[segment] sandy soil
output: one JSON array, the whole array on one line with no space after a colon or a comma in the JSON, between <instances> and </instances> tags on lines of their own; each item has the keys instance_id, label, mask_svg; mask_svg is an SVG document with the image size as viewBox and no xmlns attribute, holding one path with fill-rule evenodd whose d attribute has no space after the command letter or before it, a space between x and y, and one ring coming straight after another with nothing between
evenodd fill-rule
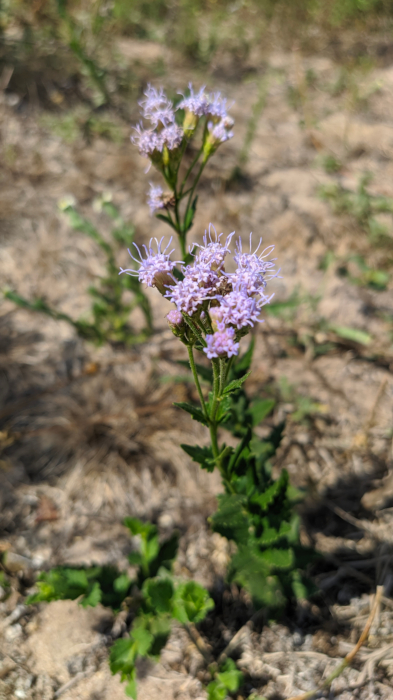
<instances>
[{"instance_id":1,"label":"sandy soil","mask_svg":"<svg viewBox=\"0 0 393 700\"><path fill-rule=\"evenodd\" d=\"M385 585L385 598L367 647L360 652L354 665L332 684L339 700L393 698L392 524L393 481L391 477L392 453L393 357L391 338L393 307L392 282L382 293L353 283L338 274L336 264L324 272L320 265L329 250L342 257L358 252L377 268L386 253L374 247L349 216L337 215L318 195L318 186L337 180L353 191L362 172L372 171L371 193L393 197L392 67L376 68L361 78L359 89L370 95L365 104L354 104L344 95L329 91L341 69L325 56L303 59L293 54L271 53L266 59L251 57L249 80L234 80L217 70L210 83L234 100L235 138L220 149L203 179L193 236L199 241L209 221L225 232L262 235L266 245L275 244L282 277L270 285L278 300L287 300L296 289L304 300L289 318L268 316L257 332L257 347L248 389L253 394L270 393L279 400L270 425L288 416L286 432L274 469L288 468L293 483L308 487L302 537L327 555L325 562L315 574L324 595L281 624L245 630L239 649L240 666L247 675L249 688L272 700L311 690L353 646L363 629L376 584ZM53 700L115 700L125 697L119 678L110 676L106 652L117 626L103 608L84 610L71 601L26 608L22 602L35 572L60 563L114 562L125 567L129 544L121 519L130 514L155 520L164 534L178 527L182 537L177 571L219 590L229 555L228 542L209 532L207 520L222 486L216 475L201 473L178 446L181 441L207 443L205 431L171 405L192 395L191 385L164 381L180 372L176 360L185 358L183 349L166 326L167 303L153 290L147 290L154 312L155 336L145 345L128 350L106 346L98 349L77 339L71 327L2 302L0 313L1 428L0 439L0 547L26 557L30 564L12 578L12 594L0 603L0 699ZM74 195L81 212L96 222L104 235L110 222L91 207L95 197L110 191L123 216L135 224L137 241L167 233L165 225L150 217L145 201L148 180L160 181L128 141L129 127L112 114L125 139L120 145L97 137L89 145L81 138L69 145L42 126L40 105L19 108L19 97L1 94L0 282L27 297L40 296L75 317L89 308L86 288L103 270L103 260L93 241L72 231L56 205L61 196ZM140 700L205 698L199 659L180 629L175 628L159 666L141 669ZM266 106L259 119L244 180L227 185L242 146L261 75L269 82ZM159 82L173 89L187 84L191 76L167 48L159 56L167 70ZM157 60L157 45L122 41L121 50L131 65L137 55L147 76ZM214 622L228 640L245 622L232 616L238 591L228 591L228 613ZM329 324L359 329L372 335L368 346L342 339L329 330ZM338 174L328 175L321 166L321 155L329 153L344 163ZM310 68L316 77L296 109L287 96L302 88ZM312 413L299 421L292 417L302 395L313 401ZM327 354L314 354L313 347L326 341L333 343ZM293 386L289 398L278 388L282 376ZM387 214L384 219L393 238L393 222ZM121 251L118 265L125 265L128 253Z\"/></svg>"}]
</instances>

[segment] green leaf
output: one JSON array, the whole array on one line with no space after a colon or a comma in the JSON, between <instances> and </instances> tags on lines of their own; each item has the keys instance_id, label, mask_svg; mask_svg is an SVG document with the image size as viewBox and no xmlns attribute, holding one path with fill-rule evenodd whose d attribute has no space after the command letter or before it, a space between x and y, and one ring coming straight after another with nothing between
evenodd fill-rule
<instances>
[{"instance_id":1,"label":"green leaf","mask_svg":"<svg viewBox=\"0 0 393 700\"><path fill-rule=\"evenodd\" d=\"M158 536L156 536L147 541L144 552L146 561L149 563L156 558L159 551L159 541Z\"/></svg>"},{"instance_id":2,"label":"green leaf","mask_svg":"<svg viewBox=\"0 0 393 700\"><path fill-rule=\"evenodd\" d=\"M209 596L208 591L201 585L194 581L179 584L175 592L173 611L173 617L183 624L193 623L197 623L204 619L209 611L214 607L214 602Z\"/></svg>"},{"instance_id":3,"label":"green leaf","mask_svg":"<svg viewBox=\"0 0 393 700\"><path fill-rule=\"evenodd\" d=\"M134 668L134 664L137 654L137 646L132 638L129 637L124 639L118 639L111 647L109 659L109 663L112 674L118 673L122 673L122 679L123 681L126 674L132 674Z\"/></svg>"},{"instance_id":4,"label":"green leaf","mask_svg":"<svg viewBox=\"0 0 393 700\"><path fill-rule=\"evenodd\" d=\"M134 668L132 672L128 674L129 680L125 688L125 693L127 697L131 697L133 700L137 700L137 688L136 669Z\"/></svg>"},{"instance_id":5,"label":"green leaf","mask_svg":"<svg viewBox=\"0 0 393 700\"><path fill-rule=\"evenodd\" d=\"M228 659L223 666L223 670L217 674L217 677L227 690L232 693L236 692L243 683L244 679L243 673L238 670L235 663L232 659Z\"/></svg>"},{"instance_id":6,"label":"green leaf","mask_svg":"<svg viewBox=\"0 0 393 700\"><path fill-rule=\"evenodd\" d=\"M274 407L277 402L273 399L260 399L252 402L248 410L252 417L252 423L254 427L258 425L262 420L270 414Z\"/></svg>"},{"instance_id":7,"label":"green leaf","mask_svg":"<svg viewBox=\"0 0 393 700\"><path fill-rule=\"evenodd\" d=\"M161 544L155 561L150 563L150 570L154 572L154 576L160 567L164 567L169 570L177 554L179 541L179 533L175 531L172 535Z\"/></svg>"},{"instance_id":8,"label":"green leaf","mask_svg":"<svg viewBox=\"0 0 393 700\"><path fill-rule=\"evenodd\" d=\"M284 469L280 475L279 479L275 480L262 494L255 495L251 498L251 502L258 505L262 511L266 511L275 499L286 494L286 492L288 481L288 473Z\"/></svg>"},{"instance_id":9,"label":"green leaf","mask_svg":"<svg viewBox=\"0 0 393 700\"><path fill-rule=\"evenodd\" d=\"M237 494L226 494L218 496L218 510L211 516L210 521L213 530L230 540L234 540L237 543L247 543L249 536L249 531L250 523L248 518L243 511L246 502L244 496Z\"/></svg>"},{"instance_id":10,"label":"green leaf","mask_svg":"<svg viewBox=\"0 0 393 700\"><path fill-rule=\"evenodd\" d=\"M172 608L172 600L174 593L174 588L172 582L169 578L152 578L146 580L142 590L148 604L152 608L154 612L161 613L170 613Z\"/></svg>"},{"instance_id":11,"label":"green leaf","mask_svg":"<svg viewBox=\"0 0 393 700\"><path fill-rule=\"evenodd\" d=\"M207 470L209 472L213 472L215 465L215 461L213 455L212 449L209 447L192 446L184 444L181 444L180 447L196 462L200 464L202 468Z\"/></svg>"},{"instance_id":12,"label":"green leaf","mask_svg":"<svg viewBox=\"0 0 393 700\"><path fill-rule=\"evenodd\" d=\"M215 680L208 684L207 689L207 694L208 700L225 700L227 696L227 689L219 680Z\"/></svg>"},{"instance_id":13,"label":"green leaf","mask_svg":"<svg viewBox=\"0 0 393 700\"><path fill-rule=\"evenodd\" d=\"M230 417L231 401L231 395L223 395L219 400L219 404L218 409L216 415L216 422L220 424L224 424Z\"/></svg>"},{"instance_id":14,"label":"green leaf","mask_svg":"<svg viewBox=\"0 0 393 700\"><path fill-rule=\"evenodd\" d=\"M330 330L340 337L344 339L348 340L364 345L368 345L372 340L372 336L366 332L361 330L343 326L329 325Z\"/></svg>"},{"instance_id":15,"label":"green leaf","mask_svg":"<svg viewBox=\"0 0 393 700\"><path fill-rule=\"evenodd\" d=\"M101 601L102 597L102 592L99 583L96 581L89 592L81 601L82 607L87 607L89 606L94 607Z\"/></svg>"},{"instance_id":16,"label":"green leaf","mask_svg":"<svg viewBox=\"0 0 393 700\"><path fill-rule=\"evenodd\" d=\"M176 232L177 234L177 229L175 223L171 220L169 216L167 216L160 214L155 214L156 218L163 221L173 228Z\"/></svg>"},{"instance_id":17,"label":"green leaf","mask_svg":"<svg viewBox=\"0 0 393 700\"><path fill-rule=\"evenodd\" d=\"M128 555L128 559L131 565L138 566L139 566L143 563L143 558L140 552L132 552Z\"/></svg>"},{"instance_id":18,"label":"green leaf","mask_svg":"<svg viewBox=\"0 0 393 700\"><path fill-rule=\"evenodd\" d=\"M229 580L237 583L249 591L257 607L267 607L273 609L280 609L285 603L285 599L283 595L282 586L277 576L271 575L269 570L270 568L269 564L261 558L261 552L255 548L241 546L238 551L231 560L229 572Z\"/></svg>"},{"instance_id":19,"label":"green leaf","mask_svg":"<svg viewBox=\"0 0 393 700\"><path fill-rule=\"evenodd\" d=\"M150 539L157 534L157 530L156 526L148 522L144 523L140 520L136 518L126 517L123 522L126 527L130 530L131 534L135 536L140 535L144 538Z\"/></svg>"},{"instance_id":20,"label":"green leaf","mask_svg":"<svg viewBox=\"0 0 393 700\"><path fill-rule=\"evenodd\" d=\"M224 390L223 394L228 394L237 390L241 387L251 373L252 372L248 372L243 377L231 381Z\"/></svg>"},{"instance_id":21,"label":"green leaf","mask_svg":"<svg viewBox=\"0 0 393 700\"><path fill-rule=\"evenodd\" d=\"M113 584L114 590L120 593L128 594L127 593L131 585L131 581L130 579L126 573L123 573L115 579Z\"/></svg>"},{"instance_id":22,"label":"green leaf","mask_svg":"<svg viewBox=\"0 0 393 700\"><path fill-rule=\"evenodd\" d=\"M174 402L174 406L181 408L191 414L192 418L206 426L208 425L207 421L201 409L200 409L192 404L185 402Z\"/></svg>"},{"instance_id":23,"label":"green leaf","mask_svg":"<svg viewBox=\"0 0 393 700\"><path fill-rule=\"evenodd\" d=\"M270 548L260 553L261 559L268 564L270 568L277 569L289 569L293 566L294 560L294 551L290 548L286 549L282 549Z\"/></svg>"},{"instance_id":24,"label":"green leaf","mask_svg":"<svg viewBox=\"0 0 393 700\"><path fill-rule=\"evenodd\" d=\"M138 624L139 620L136 617L131 633L130 637L134 642L136 646L137 654L141 656L146 656L148 652L153 641L153 636L150 631L143 626L143 622L140 624Z\"/></svg>"}]
</instances>

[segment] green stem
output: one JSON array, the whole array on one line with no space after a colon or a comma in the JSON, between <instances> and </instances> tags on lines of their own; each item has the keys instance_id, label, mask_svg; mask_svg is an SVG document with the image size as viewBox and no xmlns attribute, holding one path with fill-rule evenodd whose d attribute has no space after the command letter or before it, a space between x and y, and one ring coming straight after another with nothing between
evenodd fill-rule
<instances>
[{"instance_id":1,"label":"green stem","mask_svg":"<svg viewBox=\"0 0 393 700\"><path fill-rule=\"evenodd\" d=\"M202 173L207 161L203 161L198 172L191 189L188 200L185 214L184 219L186 221L188 213L194 193L196 187L202 174ZM186 231L183 232L186 233Z\"/></svg>"},{"instance_id":2,"label":"green stem","mask_svg":"<svg viewBox=\"0 0 393 700\"><path fill-rule=\"evenodd\" d=\"M190 366L194 379L197 389L202 408L205 418L209 423L209 417L203 395L201 388L197 371L193 354L193 349L192 345L188 345L187 347L189 359Z\"/></svg>"},{"instance_id":3,"label":"green stem","mask_svg":"<svg viewBox=\"0 0 393 700\"><path fill-rule=\"evenodd\" d=\"M184 187L189 176L191 172L203 151L203 145L193 160L187 171L182 183L180 190L180 198L184 197L183 196L183 193Z\"/></svg>"},{"instance_id":4,"label":"green stem","mask_svg":"<svg viewBox=\"0 0 393 700\"><path fill-rule=\"evenodd\" d=\"M194 334L198 339L202 346L206 347L208 345L207 344L203 337L194 323L190 317L184 313L183 316L187 324L191 329Z\"/></svg>"}]
</instances>

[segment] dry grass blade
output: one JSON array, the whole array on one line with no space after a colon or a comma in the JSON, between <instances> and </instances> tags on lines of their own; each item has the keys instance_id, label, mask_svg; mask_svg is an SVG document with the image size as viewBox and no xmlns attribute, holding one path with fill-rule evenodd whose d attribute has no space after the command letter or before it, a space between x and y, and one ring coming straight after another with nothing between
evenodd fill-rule
<instances>
[{"instance_id":1,"label":"dry grass blade","mask_svg":"<svg viewBox=\"0 0 393 700\"><path fill-rule=\"evenodd\" d=\"M328 676L324 682L319 685L316 689L297 696L292 696L287 700L310 700L319 692L329 687L335 678L336 678L351 664L357 653L366 640L375 616L380 605L384 590L383 586L378 586L376 592L373 606L364 629L357 643L352 651L348 653L339 666Z\"/></svg>"}]
</instances>

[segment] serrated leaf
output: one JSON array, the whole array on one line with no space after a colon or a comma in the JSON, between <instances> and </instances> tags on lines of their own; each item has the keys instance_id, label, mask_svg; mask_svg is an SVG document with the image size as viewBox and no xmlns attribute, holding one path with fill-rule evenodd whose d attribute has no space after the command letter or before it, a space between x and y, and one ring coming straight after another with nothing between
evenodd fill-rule
<instances>
[{"instance_id":1,"label":"serrated leaf","mask_svg":"<svg viewBox=\"0 0 393 700\"><path fill-rule=\"evenodd\" d=\"M214 602L210 597L207 590L195 581L179 584L175 592L173 610L173 617L183 624L197 623L204 619L209 611L214 607Z\"/></svg>"},{"instance_id":2,"label":"serrated leaf","mask_svg":"<svg viewBox=\"0 0 393 700\"><path fill-rule=\"evenodd\" d=\"M193 419L201 423L206 426L208 425L207 421L201 409L200 409L192 404L185 402L174 402L173 405L182 409L189 413Z\"/></svg>"},{"instance_id":3,"label":"serrated leaf","mask_svg":"<svg viewBox=\"0 0 393 700\"><path fill-rule=\"evenodd\" d=\"M193 460L201 465L201 467L209 472L213 472L215 465L215 461L213 456L212 449L209 447L192 446L184 444L179 445Z\"/></svg>"},{"instance_id":4,"label":"serrated leaf","mask_svg":"<svg viewBox=\"0 0 393 700\"><path fill-rule=\"evenodd\" d=\"M228 691L232 693L237 691L243 682L243 674L236 669L236 670L227 671L222 673L218 673L218 678Z\"/></svg>"},{"instance_id":5,"label":"serrated leaf","mask_svg":"<svg viewBox=\"0 0 393 700\"><path fill-rule=\"evenodd\" d=\"M268 564L270 568L277 569L288 569L293 566L294 560L294 553L292 548L284 549L270 548L260 553L261 559Z\"/></svg>"},{"instance_id":6,"label":"serrated leaf","mask_svg":"<svg viewBox=\"0 0 393 700\"><path fill-rule=\"evenodd\" d=\"M277 402L273 399L260 399L252 402L248 410L252 417L252 423L255 428L266 417L270 414L274 407Z\"/></svg>"},{"instance_id":7,"label":"serrated leaf","mask_svg":"<svg viewBox=\"0 0 393 700\"><path fill-rule=\"evenodd\" d=\"M218 509L210 519L212 529L228 539L233 540L237 543L247 543L249 536L249 529L250 523L247 517L243 511L243 507L245 504L245 500L244 496L237 494L226 494L218 496Z\"/></svg>"},{"instance_id":8,"label":"serrated leaf","mask_svg":"<svg viewBox=\"0 0 393 700\"><path fill-rule=\"evenodd\" d=\"M227 696L227 689L219 680L215 680L208 684L207 689L207 694L208 700L225 700Z\"/></svg>"},{"instance_id":9,"label":"serrated leaf","mask_svg":"<svg viewBox=\"0 0 393 700\"><path fill-rule=\"evenodd\" d=\"M155 613L170 613L172 608L172 601L174 593L174 588L170 578L152 578L146 580L142 590L148 604L152 608Z\"/></svg>"},{"instance_id":10,"label":"serrated leaf","mask_svg":"<svg viewBox=\"0 0 393 700\"><path fill-rule=\"evenodd\" d=\"M283 470L279 478L268 487L263 493L256 495L252 496L251 501L254 504L256 504L260 507L261 511L266 511L273 502L277 497L286 493L286 491L288 480L288 475L286 471L287 470Z\"/></svg>"},{"instance_id":11,"label":"serrated leaf","mask_svg":"<svg viewBox=\"0 0 393 700\"><path fill-rule=\"evenodd\" d=\"M291 534L292 526L290 522L283 521L278 529L271 527L264 527L263 531L261 535L257 540L258 544L263 546L270 545L278 541L284 537Z\"/></svg>"},{"instance_id":12,"label":"serrated leaf","mask_svg":"<svg viewBox=\"0 0 393 700\"><path fill-rule=\"evenodd\" d=\"M239 389L240 389L243 384L249 376L250 376L251 372L247 372L243 377L231 381L224 390L223 394L228 394L238 390Z\"/></svg>"},{"instance_id":13,"label":"serrated leaf","mask_svg":"<svg viewBox=\"0 0 393 700\"><path fill-rule=\"evenodd\" d=\"M153 641L153 636L149 630L148 630L141 624L137 626L135 624L138 620L137 618L132 629L130 637L136 645L137 654L141 656L146 656L148 652Z\"/></svg>"},{"instance_id":14,"label":"serrated leaf","mask_svg":"<svg viewBox=\"0 0 393 700\"><path fill-rule=\"evenodd\" d=\"M217 677L221 683L225 686L228 691L232 693L236 692L242 684L244 680L244 677L242 672L238 670L235 663L232 659L228 658L217 675Z\"/></svg>"},{"instance_id":15,"label":"serrated leaf","mask_svg":"<svg viewBox=\"0 0 393 700\"><path fill-rule=\"evenodd\" d=\"M110 649L109 663L112 674L118 673L125 674L131 674L134 668L134 664L137 654L137 648L134 640L130 637L123 639L117 639Z\"/></svg>"},{"instance_id":16,"label":"serrated leaf","mask_svg":"<svg viewBox=\"0 0 393 700\"><path fill-rule=\"evenodd\" d=\"M270 566L260 557L260 551L254 548L246 548L242 546L231 560L229 572L229 580L237 583L249 591L257 607L267 607L273 609L280 609L285 603L281 584L277 576L271 575L269 572Z\"/></svg>"},{"instance_id":17,"label":"serrated leaf","mask_svg":"<svg viewBox=\"0 0 393 700\"><path fill-rule=\"evenodd\" d=\"M85 570L81 569L65 569L64 572L67 579L68 586L73 586L83 588L87 588L88 584L88 580L87 575Z\"/></svg>"}]
</instances>

